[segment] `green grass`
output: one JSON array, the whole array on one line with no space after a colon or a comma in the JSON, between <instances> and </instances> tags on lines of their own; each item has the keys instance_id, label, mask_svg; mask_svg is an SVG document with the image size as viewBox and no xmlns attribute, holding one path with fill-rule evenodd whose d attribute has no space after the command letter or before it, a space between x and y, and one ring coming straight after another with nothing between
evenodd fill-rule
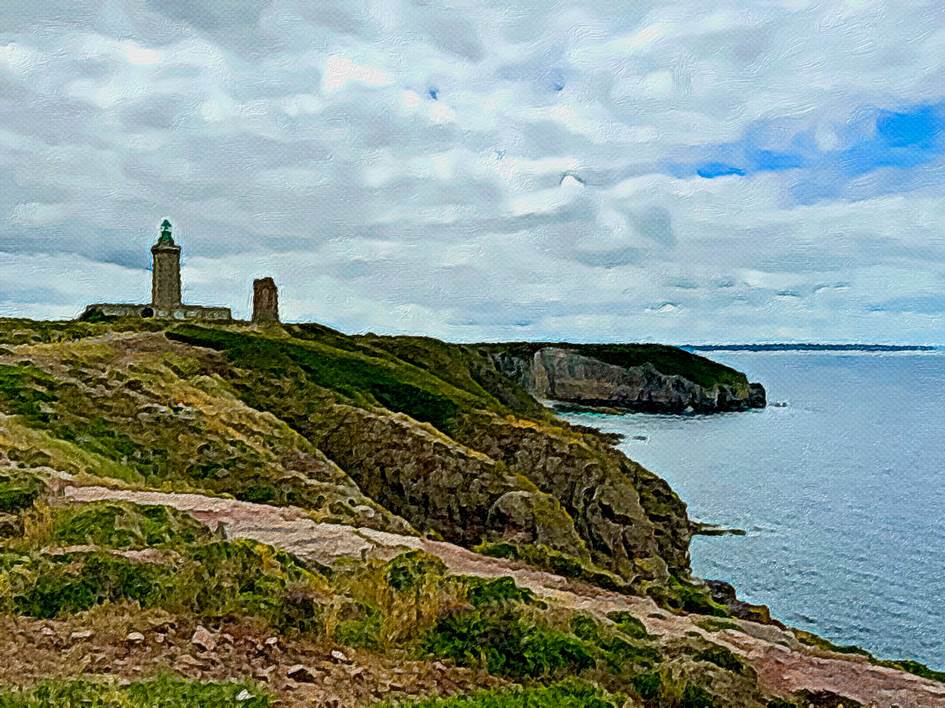
<instances>
[{"instance_id":1,"label":"green grass","mask_svg":"<svg viewBox=\"0 0 945 708\"><path fill-rule=\"evenodd\" d=\"M647 592L660 606L678 612L682 612L720 617L727 617L731 615L728 609L713 599L710 592L706 589L675 577L671 576L667 583L648 587Z\"/></svg>"},{"instance_id":2,"label":"green grass","mask_svg":"<svg viewBox=\"0 0 945 708\"><path fill-rule=\"evenodd\" d=\"M33 687L24 689L0 689L0 708L150 708L177 708L184 706L199 708L223 708L227 706L239 706L243 708L266 708L273 704L270 695L263 689L248 683L200 682L165 674L152 679L132 682L126 685L81 679L71 680L47 680Z\"/></svg>"},{"instance_id":3,"label":"green grass","mask_svg":"<svg viewBox=\"0 0 945 708\"><path fill-rule=\"evenodd\" d=\"M727 648L718 645L714 645L698 652L694 656L695 660L711 663L725 670L740 673L744 671L747 666L743 660Z\"/></svg>"},{"instance_id":4,"label":"green grass","mask_svg":"<svg viewBox=\"0 0 945 708\"><path fill-rule=\"evenodd\" d=\"M407 365L315 342L294 341L192 326L180 326L167 333L168 337L177 341L222 351L235 366L272 378L301 377L315 386L333 391L358 404L377 404L396 412L406 413L417 420L430 423L441 430L448 430L464 404L475 403L473 397L458 390L420 370Z\"/></svg>"},{"instance_id":5,"label":"green grass","mask_svg":"<svg viewBox=\"0 0 945 708\"><path fill-rule=\"evenodd\" d=\"M711 617L706 619L698 620L696 623L699 627L709 632L716 632L728 630L742 631L739 625L728 620Z\"/></svg>"},{"instance_id":6,"label":"green grass","mask_svg":"<svg viewBox=\"0 0 945 708\"><path fill-rule=\"evenodd\" d=\"M643 623L629 612L623 611L617 611L608 613L607 617L625 634L635 639L651 639L654 637L648 633Z\"/></svg>"},{"instance_id":7,"label":"green grass","mask_svg":"<svg viewBox=\"0 0 945 708\"><path fill-rule=\"evenodd\" d=\"M34 502L45 490L45 484L42 479L35 475L27 472L16 470L0 472L0 513L16 513L32 506Z\"/></svg>"},{"instance_id":8,"label":"green grass","mask_svg":"<svg viewBox=\"0 0 945 708\"><path fill-rule=\"evenodd\" d=\"M446 576L446 566L440 559L422 551L415 550L403 553L389 561L386 567L386 582L394 590L400 592L415 590L431 577L436 579Z\"/></svg>"},{"instance_id":9,"label":"green grass","mask_svg":"<svg viewBox=\"0 0 945 708\"><path fill-rule=\"evenodd\" d=\"M723 708L724 704L720 703L706 690L700 686L678 677L674 677L664 670L653 670L633 676L631 683L634 689L646 708Z\"/></svg>"},{"instance_id":10,"label":"green grass","mask_svg":"<svg viewBox=\"0 0 945 708\"><path fill-rule=\"evenodd\" d=\"M368 335L353 338L356 342L365 344L375 351L382 351L425 370L459 389L472 393L478 398L489 403L489 407L505 407L518 414L536 419L549 418L547 412L522 386L497 372L495 367L478 347L447 343L427 337L405 336L378 336Z\"/></svg>"},{"instance_id":11,"label":"green grass","mask_svg":"<svg viewBox=\"0 0 945 708\"><path fill-rule=\"evenodd\" d=\"M876 660L876 663L885 666L902 670L927 679L945 683L945 672L932 669L926 665L913 660Z\"/></svg>"},{"instance_id":12,"label":"green grass","mask_svg":"<svg viewBox=\"0 0 945 708\"><path fill-rule=\"evenodd\" d=\"M544 603L538 600L533 592L525 588L519 587L511 577L505 577L490 579L473 577L464 577L467 589L467 600L476 608L481 608L489 605L493 605L518 602L524 604L544 607Z\"/></svg>"},{"instance_id":13,"label":"green grass","mask_svg":"<svg viewBox=\"0 0 945 708\"><path fill-rule=\"evenodd\" d=\"M163 323L155 320L130 319L120 320L110 320L100 323L72 321L42 321L19 319L0 318L0 343L10 346L76 341L84 338L104 335L111 332L158 331L163 327Z\"/></svg>"},{"instance_id":14,"label":"green grass","mask_svg":"<svg viewBox=\"0 0 945 708\"><path fill-rule=\"evenodd\" d=\"M435 698L406 703L396 704L404 708L617 708L625 703L623 697L610 694L593 684L577 680L567 680L548 686L520 687L476 692L470 695L445 698Z\"/></svg>"},{"instance_id":15,"label":"green grass","mask_svg":"<svg viewBox=\"0 0 945 708\"><path fill-rule=\"evenodd\" d=\"M111 553L105 550L69 553L55 556L6 552L0 555L0 605L19 615L48 619L81 612L106 603L133 602L144 608L161 608L169 611L191 613L207 620L217 620L232 616L248 616L262 619L277 629L316 633L321 630L321 599L327 586L325 579L304 567L289 555L250 541L221 541L194 545L178 551L183 557L174 563L142 562Z\"/></svg>"},{"instance_id":16,"label":"green grass","mask_svg":"<svg viewBox=\"0 0 945 708\"><path fill-rule=\"evenodd\" d=\"M793 633L802 643L822 649L839 653L854 654L866 657L875 664L904 671L927 679L945 683L945 672L935 670L918 661L904 659L900 660L894 659L879 659L866 650L854 645L839 645L813 633L798 629L793 629Z\"/></svg>"},{"instance_id":17,"label":"green grass","mask_svg":"<svg viewBox=\"0 0 945 708\"><path fill-rule=\"evenodd\" d=\"M442 618L424 640L423 647L426 652L439 658L451 660L462 666L485 668L491 674L513 678L531 678L573 675L597 666L590 648L573 634L553 628L538 615L515 607L500 606L453 612Z\"/></svg>"},{"instance_id":18,"label":"green grass","mask_svg":"<svg viewBox=\"0 0 945 708\"><path fill-rule=\"evenodd\" d=\"M493 557L519 561L564 577L583 581L596 586L620 592L628 592L629 584L620 577L573 556L538 544L525 545L502 541L500 542L486 542L474 547L476 552Z\"/></svg>"},{"instance_id":19,"label":"green grass","mask_svg":"<svg viewBox=\"0 0 945 708\"><path fill-rule=\"evenodd\" d=\"M133 504L116 502L97 502L80 506L56 508L53 512L53 521L49 541L62 545L75 545L88 544L120 549L137 549L185 545L209 540L211 536L208 528L187 514L162 506L141 506Z\"/></svg>"},{"instance_id":20,"label":"green grass","mask_svg":"<svg viewBox=\"0 0 945 708\"><path fill-rule=\"evenodd\" d=\"M20 415L39 422L48 422L49 417L45 410L46 406L56 399L54 390L56 383L53 378L40 369L29 363L23 363L15 365L0 364L0 410L10 415Z\"/></svg>"}]
</instances>

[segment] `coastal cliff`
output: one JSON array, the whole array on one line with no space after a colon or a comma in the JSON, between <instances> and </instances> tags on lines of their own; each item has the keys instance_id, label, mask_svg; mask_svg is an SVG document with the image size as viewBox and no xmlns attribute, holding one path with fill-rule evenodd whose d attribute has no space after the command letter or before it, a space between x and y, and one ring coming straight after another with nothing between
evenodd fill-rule
<instances>
[{"instance_id":1,"label":"coastal cliff","mask_svg":"<svg viewBox=\"0 0 945 708\"><path fill-rule=\"evenodd\" d=\"M751 395L743 375L673 348L542 345L458 345L420 337L348 336L320 325L192 325L131 319L59 324L0 319L0 650L12 659L0 669L0 705L152 705L133 696L158 697L161 705L395 705L449 708L480 705L697 706L797 707L818 704L940 705L945 694L940 675L914 662L886 662L851 654L773 621L765 608L740 602L730 586L693 578L688 557L693 525L684 504L666 482L616 449L607 435L559 420L530 390L582 399L722 407ZM628 393L638 368L646 395Z\"/></svg>"},{"instance_id":2,"label":"coastal cliff","mask_svg":"<svg viewBox=\"0 0 945 708\"><path fill-rule=\"evenodd\" d=\"M608 407L645 412L674 413L690 412L707 413L744 410L766 406L766 395L762 384L751 383L739 372L685 351L657 345L564 345L520 344L516 345L490 345L485 348L499 371L517 381L538 399L591 407Z\"/></svg>"}]
</instances>

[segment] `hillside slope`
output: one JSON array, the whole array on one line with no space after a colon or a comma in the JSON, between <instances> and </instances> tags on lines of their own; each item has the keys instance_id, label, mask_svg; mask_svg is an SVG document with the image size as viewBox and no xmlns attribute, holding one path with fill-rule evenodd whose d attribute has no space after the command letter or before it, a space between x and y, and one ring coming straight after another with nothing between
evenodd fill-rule
<instances>
[{"instance_id":1,"label":"hillside slope","mask_svg":"<svg viewBox=\"0 0 945 708\"><path fill-rule=\"evenodd\" d=\"M764 608L747 606L690 576L688 548L691 530L685 506L663 480L625 457L601 434L560 422L499 364L488 348L413 338L350 337L318 325L257 328L239 325L209 327L141 321L50 323L0 321L0 618L18 640L17 670L0 671L0 682L25 687L0 690L0 705L60 705L109 699L119 705L150 705L139 696L164 695L165 704L185 704L198 694L212 705L369 704L376 699L463 693L494 686L496 705L521 705L522 696L568 705L724 706L806 705L804 695L833 697L856 682L823 678L832 671L863 676L866 658L818 669L802 639L785 632L799 674L778 681L773 643L762 651L748 639L712 636L731 625L750 636L783 630L734 618L770 621ZM904 664L882 669L875 685L937 703L936 684L900 673L899 666L933 677L927 668ZM103 672L136 680L124 687L101 681ZM80 660L54 664L56 650Z\"/></svg>"}]
</instances>

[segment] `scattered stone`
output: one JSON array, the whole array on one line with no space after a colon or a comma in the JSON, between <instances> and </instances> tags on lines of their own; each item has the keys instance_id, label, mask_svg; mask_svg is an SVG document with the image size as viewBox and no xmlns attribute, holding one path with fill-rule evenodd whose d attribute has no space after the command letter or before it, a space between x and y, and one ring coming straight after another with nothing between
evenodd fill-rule
<instances>
[{"instance_id":1,"label":"scattered stone","mask_svg":"<svg viewBox=\"0 0 945 708\"><path fill-rule=\"evenodd\" d=\"M292 665L288 670L286 674L289 679L302 683L313 683L317 680L315 674L302 664Z\"/></svg>"},{"instance_id":2,"label":"scattered stone","mask_svg":"<svg viewBox=\"0 0 945 708\"><path fill-rule=\"evenodd\" d=\"M339 650L332 650L330 653L330 658L333 662L343 664L348 664L352 663L350 659L342 652Z\"/></svg>"},{"instance_id":3,"label":"scattered stone","mask_svg":"<svg viewBox=\"0 0 945 708\"><path fill-rule=\"evenodd\" d=\"M264 642L266 646L271 646L269 647L275 646L278 642L278 638L276 637L269 637Z\"/></svg>"},{"instance_id":4,"label":"scattered stone","mask_svg":"<svg viewBox=\"0 0 945 708\"><path fill-rule=\"evenodd\" d=\"M42 635L47 636L56 636L56 635L55 631L48 627L42 627L40 631Z\"/></svg>"},{"instance_id":5,"label":"scattered stone","mask_svg":"<svg viewBox=\"0 0 945 708\"><path fill-rule=\"evenodd\" d=\"M19 517L13 514L4 513L0 513L0 538L6 538L19 535L22 531L22 525Z\"/></svg>"},{"instance_id":6,"label":"scattered stone","mask_svg":"<svg viewBox=\"0 0 945 708\"><path fill-rule=\"evenodd\" d=\"M162 634L157 634L154 639L155 639L156 643L161 644L165 643L165 636Z\"/></svg>"},{"instance_id":7,"label":"scattered stone","mask_svg":"<svg viewBox=\"0 0 945 708\"><path fill-rule=\"evenodd\" d=\"M244 702L252 699L253 695L248 690L244 689L236 695L235 700L239 702Z\"/></svg>"},{"instance_id":8,"label":"scattered stone","mask_svg":"<svg viewBox=\"0 0 945 708\"><path fill-rule=\"evenodd\" d=\"M259 669L255 672L254 676L259 679L267 682L271 679L271 674L277 669L276 665L271 665L263 669Z\"/></svg>"},{"instance_id":9,"label":"scattered stone","mask_svg":"<svg viewBox=\"0 0 945 708\"><path fill-rule=\"evenodd\" d=\"M93 636L93 631L89 630L82 630L80 631L73 631L70 635L70 640L82 640L87 639ZM43 633L46 634L45 630Z\"/></svg>"},{"instance_id":10,"label":"scattered stone","mask_svg":"<svg viewBox=\"0 0 945 708\"><path fill-rule=\"evenodd\" d=\"M177 662L186 666L193 668L203 668L203 662L192 656L188 654L183 654L177 658Z\"/></svg>"},{"instance_id":11,"label":"scattered stone","mask_svg":"<svg viewBox=\"0 0 945 708\"><path fill-rule=\"evenodd\" d=\"M140 643L145 641L145 635L140 632L134 631L128 634L126 638L129 642Z\"/></svg>"},{"instance_id":12,"label":"scattered stone","mask_svg":"<svg viewBox=\"0 0 945 708\"><path fill-rule=\"evenodd\" d=\"M198 625L190 641L195 645L211 653L217 646L217 640L207 629L200 625Z\"/></svg>"}]
</instances>

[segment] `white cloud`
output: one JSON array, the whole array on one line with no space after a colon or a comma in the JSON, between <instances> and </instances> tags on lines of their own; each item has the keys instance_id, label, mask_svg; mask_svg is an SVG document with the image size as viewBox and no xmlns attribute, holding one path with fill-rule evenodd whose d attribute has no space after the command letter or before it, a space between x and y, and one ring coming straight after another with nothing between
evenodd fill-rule
<instances>
[{"instance_id":1,"label":"white cloud","mask_svg":"<svg viewBox=\"0 0 945 708\"><path fill-rule=\"evenodd\" d=\"M835 196L801 201L797 193L819 189L804 169L705 180L675 172L672 165L698 163L716 147L751 134L771 149L841 150L870 132L876 111L944 100L945 36L938 2L841 2L606 3L574 0L549 13L534 3L454 3L448 12L394 0L369 13L335 0L315 4L284 0L222 13L209 6L122 1L85 14L85 21L12 23L0 42L0 166L0 313L70 316L92 299L139 299L147 291L147 248L163 215L179 225L185 247L188 297L248 311L247 283L257 274L278 276L287 317L322 320L349 330L414 331L457 339L547 337L708 341L773 337L945 341L945 322L927 304L945 285L945 218L940 197L945 165L939 161L904 170L875 170L853 179Z\"/></svg>"},{"instance_id":2,"label":"white cloud","mask_svg":"<svg viewBox=\"0 0 945 708\"><path fill-rule=\"evenodd\" d=\"M343 90L349 83L358 83L369 87L378 88L393 85L393 80L389 74L381 68L357 63L343 56L333 55L327 59L322 80L322 92L329 94Z\"/></svg>"}]
</instances>

